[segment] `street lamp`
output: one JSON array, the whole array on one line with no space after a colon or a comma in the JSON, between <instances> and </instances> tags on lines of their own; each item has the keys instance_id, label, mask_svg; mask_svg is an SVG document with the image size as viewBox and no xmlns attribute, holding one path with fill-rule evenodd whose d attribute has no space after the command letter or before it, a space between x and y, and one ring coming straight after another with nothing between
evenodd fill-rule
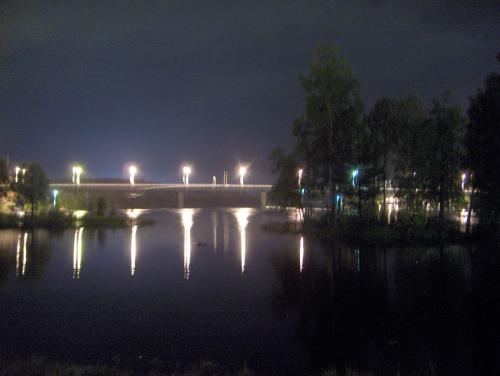
<instances>
[{"instance_id":1,"label":"street lamp","mask_svg":"<svg viewBox=\"0 0 500 376\"><path fill-rule=\"evenodd\" d=\"M191 173L191 167L189 166L184 166L183 169L183 182L186 186L189 185L189 176Z\"/></svg>"},{"instance_id":2,"label":"street lamp","mask_svg":"<svg viewBox=\"0 0 500 376\"><path fill-rule=\"evenodd\" d=\"M464 174L463 172L462 176L461 185L462 190L464 190L465 186L466 178L467 177L465 172Z\"/></svg>"},{"instance_id":3,"label":"street lamp","mask_svg":"<svg viewBox=\"0 0 500 376\"><path fill-rule=\"evenodd\" d=\"M138 170L136 166L135 165L131 165L129 168L130 180L130 184L133 185L135 184L135 175L137 174Z\"/></svg>"},{"instance_id":4,"label":"street lamp","mask_svg":"<svg viewBox=\"0 0 500 376\"><path fill-rule=\"evenodd\" d=\"M18 183L18 176L21 169L19 166L16 166L15 169L15 183Z\"/></svg>"},{"instance_id":5,"label":"street lamp","mask_svg":"<svg viewBox=\"0 0 500 376\"><path fill-rule=\"evenodd\" d=\"M301 182L303 173L303 169L301 167L298 171L298 186L300 190L301 184Z\"/></svg>"},{"instance_id":6,"label":"street lamp","mask_svg":"<svg viewBox=\"0 0 500 376\"><path fill-rule=\"evenodd\" d=\"M247 169L245 166L241 166L239 169L240 181L240 185L244 186L244 177L246 173Z\"/></svg>"},{"instance_id":7,"label":"street lamp","mask_svg":"<svg viewBox=\"0 0 500 376\"><path fill-rule=\"evenodd\" d=\"M57 203L56 201L59 191L55 189L52 193L53 193L53 206L56 207L56 203Z\"/></svg>"},{"instance_id":8,"label":"street lamp","mask_svg":"<svg viewBox=\"0 0 500 376\"><path fill-rule=\"evenodd\" d=\"M80 176L83 170L82 169L80 166L73 166L72 170L73 172L72 182L78 185L80 184Z\"/></svg>"}]
</instances>

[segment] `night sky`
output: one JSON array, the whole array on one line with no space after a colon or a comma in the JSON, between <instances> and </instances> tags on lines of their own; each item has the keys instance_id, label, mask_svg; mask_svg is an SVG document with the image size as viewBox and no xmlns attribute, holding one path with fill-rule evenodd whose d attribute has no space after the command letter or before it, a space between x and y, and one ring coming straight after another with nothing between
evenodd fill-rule
<instances>
[{"instance_id":1,"label":"night sky","mask_svg":"<svg viewBox=\"0 0 500 376\"><path fill-rule=\"evenodd\" d=\"M141 170L140 177L171 182L180 181L180 164L190 161L194 168L191 182L208 182L214 174L221 180L225 168L233 178L238 162L250 164L249 184L271 182L268 159L269 151L276 146L292 147L291 123L304 109L303 95L298 80L299 74L306 72L315 45L319 39L338 45L360 82L365 111L382 95L417 94L427 103L447 89L466 110L468 100L488 73L498 67L495 57L500 50L500 1L494 1L270 1L73 1L57 2L2 1L0 7L0 155L9 155L12 162L39 161L53 179L69 176L72 162L81 162L88 176L125 176L125 163L135 161Z\"/></svg>"}]
</instances>

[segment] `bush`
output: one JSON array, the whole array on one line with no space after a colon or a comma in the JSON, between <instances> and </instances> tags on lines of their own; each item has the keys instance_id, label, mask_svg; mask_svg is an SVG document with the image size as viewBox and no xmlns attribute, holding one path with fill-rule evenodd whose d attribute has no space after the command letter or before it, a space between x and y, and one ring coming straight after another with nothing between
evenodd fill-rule
<instances>
[{"instance_id":1,"label":"bush","mask_svg":"<svg viewBox=\"0 0 500 376\"><path fill-rule=\"evenodd\" d=\"M32 219L31 217L25 217L23 221L23 227L36 227L52 229L60 229L69 228L74 225L74 220L72 216L61 211L55 209L47 212L44 212L37 216Z\"/></svg>"}]
</instances>

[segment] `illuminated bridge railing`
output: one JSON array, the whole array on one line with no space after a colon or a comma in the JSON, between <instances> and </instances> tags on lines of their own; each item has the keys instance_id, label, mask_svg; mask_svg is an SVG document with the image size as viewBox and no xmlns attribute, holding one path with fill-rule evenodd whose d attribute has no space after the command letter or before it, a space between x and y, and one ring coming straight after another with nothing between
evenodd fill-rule
<instances>
[{"instance_id":1,"label":"illuminated bridge railing","mask_svg":"<svg viewBox=\"0 0 500 376\"><path fill-rule=\"evenodd\" d=\"M263 184L246 184L242 185L238 184L191 184L187 185L183 184L153 183L137 183L133 185L129 183L82 183L78 185L71 183L53 183L49 185L53 188L83 189L115 189L138 190L165 189L179 190L181 189L186 190L229 189L258 190L270 190L272 186Z\"/></svg>"}]
</instances>

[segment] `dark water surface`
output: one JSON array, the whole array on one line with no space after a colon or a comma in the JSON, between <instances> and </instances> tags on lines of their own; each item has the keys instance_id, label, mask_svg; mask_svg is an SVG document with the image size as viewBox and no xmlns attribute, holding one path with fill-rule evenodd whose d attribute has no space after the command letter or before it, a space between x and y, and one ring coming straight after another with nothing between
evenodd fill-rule
<instances>
[{"instance_id":1,"label":"dark water surface","mask_svg":"<svg viewBox=\"0 0 500 376\"><path fill-rule=\"evenodd\" d=\"M263 374L313 374L333 366L339 369L347 367L391 375L398 366L402 372L445 375L491 374L500 357L497 328L500 273L497 249L457 246L438 248L421 247L401 248L360 248L339 245L328 248L300 235L281 235L261 231L261 224L276 219L277 214L249 209L192 210L146 211L145 216L155 219L156 225L113 230L76 229L61 233L0 231L0 357L29 357L33 355L86 364L126 362L149 364L153 359L167 367L189 367L204 360L211 360L230 369L241 369L244 365Z\"/></svg>"}]
</instances>

